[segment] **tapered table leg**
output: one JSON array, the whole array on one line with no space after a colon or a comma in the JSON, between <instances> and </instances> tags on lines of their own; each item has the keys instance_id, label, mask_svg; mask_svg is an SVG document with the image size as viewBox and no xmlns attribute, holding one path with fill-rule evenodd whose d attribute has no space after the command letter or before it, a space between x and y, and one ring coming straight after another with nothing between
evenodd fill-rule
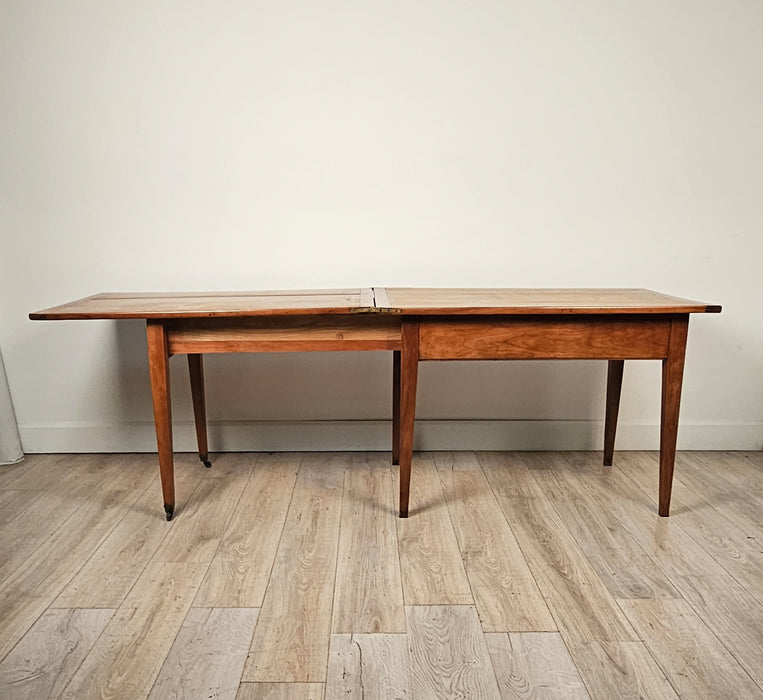
<instances>
[{"instance_id":1,"label":"tapered table leg","mask_svg":"<svg viewBox=\"0 0 763 700\"><path fill-rule=\"evenodd\" d=\"M603 465L612 466L619 407L624 367L624 360L609 360L608 365L607 387L606 392L606 407L604 437Z\"/></svg>"},{"instance_id":2,"label":"tapered table leg","mask_svg":"<svg viewBox=\"0 0 763 700\"><path fill-rule=\"evenodd\" d=\"M199 457L206 468L213 466L208 457L208 447L203 368L203 356L199 354L188 354L188 361L191 390Z\"/></svg>"},{"instance_id":3,"label":"tapered table leg","mask_svg":"<svg viewBox=\"0 0 763 700\"><path fill-rule=\"evenodd\" d=\"M402 338L402 344L400 368L400 440L399 456L400 472L400 517L408 517L408 509L415 416L415 412L419 350L419 324L415 321L403 320L401 332Z\"/></svg>"},{"instance_id":4,"label":"tapered table leg","mask_svg":"<svg viewBox=\"0 0 763 700\"><path fill-rule=\"evenodd\" d=\"M166 331L161 321L147 320L148 355L158 453L165 512L168 521L172 519L175 505L172 425L169 380L169 356Z\"/></svg>"},{"instance_id":5,"label":"tapered table leg","mask_svg":"<svg viewBox=\"0 0 763 700\"><path fill-rule=\"evenodd\" d=\"M392 400L393 404L392 437L392 461L393 465L399 465L400 453L400 389L401 355L401 351L393 351L393 396Z\"/></svg>"},{"instance_id":6,"label":"tapered table leg","mask_svg":"<svg viewBox=\"0 0 763 700\"><path fill-rule=\"evenodd\" d=\"M665 517L669 515L678 428L680 401L688 326L688 314L674 317L671 326L667 357L662 364L662 391L660 445L659 504L659 515Z\"/></svg>"}]
</instances>

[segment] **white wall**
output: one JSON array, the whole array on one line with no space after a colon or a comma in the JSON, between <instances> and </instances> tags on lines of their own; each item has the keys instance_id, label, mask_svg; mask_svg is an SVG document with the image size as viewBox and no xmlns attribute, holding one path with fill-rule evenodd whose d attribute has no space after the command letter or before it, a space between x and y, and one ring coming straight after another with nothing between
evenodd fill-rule
<instances>
[{"instance_id":1,"label":"white wall","mask_svg":"<svg viewBox=\"0 0 763 700\"><path fill-rule=\"evenodd\" d=\"M740 0L656 0L628 3L607 0L306 2L162 2L0 0L0 338L26 451L154 449L143 328L139 322L30 322L28 312L100 291L250 289L355 286L641 286L724 305L724 313L691 319L679 447L760 449L763 442L763 196L763 3ZM209 410L214 448L369 448L386 446L391 399L388 354L211 356L207 365ZM420 447L594 447L600 443L605 363L445 363L422 365L419 391ZM659 413L659 363L633 363L626 368L618 448L655 448ZM174 390L179 449L192 449L189 394L182 360L174 359Z\"/></svg>"}]
</instances>

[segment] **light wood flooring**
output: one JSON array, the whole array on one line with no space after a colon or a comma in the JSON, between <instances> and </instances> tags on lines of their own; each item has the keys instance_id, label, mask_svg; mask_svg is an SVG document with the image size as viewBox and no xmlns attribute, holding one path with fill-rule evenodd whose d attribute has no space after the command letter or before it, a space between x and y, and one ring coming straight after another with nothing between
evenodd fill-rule
<instances>
[{"instance_id":1,"label":"light wood flooring","mask_svg":"<svg viewBox=\"0 0 763 700\"><path fill-rule=\"evenodd\" d=\"M0 470L0 698L237 698L241 699L464 698L763 698L763 453L682 453L678 454L671 518L658 518L656 453L616 452L614 468L601 467L601 453L420 453L414 456L410 518L400 521L395 514L397 475L385 453L223 454L206 470L193 454L176 456L178 506L174 522L164 521L156 460L154 455L38 455Z\"/></svg>"}]
</instances>

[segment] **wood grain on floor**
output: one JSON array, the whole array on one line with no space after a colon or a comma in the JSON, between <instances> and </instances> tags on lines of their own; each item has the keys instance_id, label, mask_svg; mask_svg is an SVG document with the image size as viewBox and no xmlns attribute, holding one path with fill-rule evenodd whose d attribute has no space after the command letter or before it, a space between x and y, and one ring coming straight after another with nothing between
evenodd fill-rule
<instances>
[{"instance_id":1,"label":"wood grain on floor","mask_svg":"<svg viewBox=\"0 0 763 700\"><path fill-rule=\"evenodd\" d=\"M616 452L613 467L602 467L600 452L495 453L445 452L414 455L409 519L396 518L398 472L385 453L225 454L206 470L192 454L177 456L178 508L173 522L164 521L155 455L43 455L0 469L0 698L103 698L133 700L182 697L276 700L518 698L763 698L763 453L678 453L672 515L661 519L656 512L658 462L653 452Z\"/></svg>"}]
</instances>

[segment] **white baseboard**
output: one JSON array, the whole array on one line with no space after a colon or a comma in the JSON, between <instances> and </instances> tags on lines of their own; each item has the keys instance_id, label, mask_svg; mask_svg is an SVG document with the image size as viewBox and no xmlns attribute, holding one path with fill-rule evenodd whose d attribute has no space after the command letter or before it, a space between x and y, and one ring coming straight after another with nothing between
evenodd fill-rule
<instances>
[{"instance_id":1,"label":"white baseboard","mask_svg":"<svg viewBox=\"0 0 763 700\"><path fill-rule=\"evenodd\" d=\"M595 450L603 448L603 421L527 420L421 420L416 423L415 450ZM391 442L391 425L389 421L236 421L213 422L209 424L210 452L241 451L367 451L388 450ZM18 426L26 453L151 452L156 450L154 427L152 422L84 423L29 424ZM681 422L677 448L685 450L763 450L763 423L703 423ZM616 450L657 450L659 443L659 427L657 423L622 422L618 427ZM175 422L174 427L174 447L179 453L196 451L194 430L192 422Z\"/></svg>"}]
</instances>

